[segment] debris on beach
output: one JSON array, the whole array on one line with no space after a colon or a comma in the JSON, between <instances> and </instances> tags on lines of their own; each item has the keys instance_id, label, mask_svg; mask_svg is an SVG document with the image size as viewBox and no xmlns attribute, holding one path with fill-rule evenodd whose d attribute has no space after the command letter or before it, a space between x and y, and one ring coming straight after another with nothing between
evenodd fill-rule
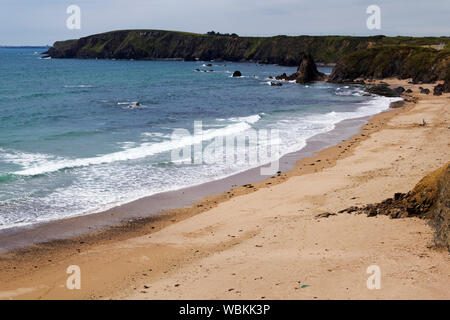
<instances>
[{"instance_id":1,"label":"debris on beach","mask_svg":"<svg viewBox=\"0 0 450 320\"><path fill-rule=\"evenodd\" d=\"M326 212L318 214L314 217L319 219L322 218L327 218L331 216L335 216L337 214L335 213Z\"/></svg>"}]
</instances>

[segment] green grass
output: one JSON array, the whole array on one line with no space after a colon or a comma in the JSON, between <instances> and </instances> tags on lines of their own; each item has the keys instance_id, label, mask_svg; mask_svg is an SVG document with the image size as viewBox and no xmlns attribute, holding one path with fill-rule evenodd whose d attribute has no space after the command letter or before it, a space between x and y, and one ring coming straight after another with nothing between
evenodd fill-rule
<instances>
[{"instance_id":1,"label":"green grass","mask_svg":"<svg viewBox=\"0 0 450 320\"><path fill-rule=\"evenodd\" d=\"M165 58L185 58L247 60L251 59L271 63L295 65L299 62L302 52L310 52L317 62L337 62L341 57L355 52L373 47L390 47L395 48L407 46L435 46L441 43L446 44L446 48L450 48L450 37L391 37L379 36L363 37L341 36L285 36L263 37L236 37L221 35L210 35L187 32L160 30L142 30L126 30L112 31L83 38L79 40L60 41L53 44L56 50L70 56L87 58L104 57L130 58L130 52L140 52L132 58L138 59ZM422 58L417 57L418 64ZM380 58L381 63L384 58Z\"/></svg>"}]
</instances>

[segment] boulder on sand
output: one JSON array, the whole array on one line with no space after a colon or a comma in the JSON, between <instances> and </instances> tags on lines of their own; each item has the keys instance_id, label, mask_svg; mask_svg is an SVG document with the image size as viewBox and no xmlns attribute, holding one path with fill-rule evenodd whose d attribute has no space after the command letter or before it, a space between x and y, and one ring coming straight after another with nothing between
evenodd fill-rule
<instances>
[{"instance_id":1,"label":"boulder on sand","mask_svg":"<svg viewBox=\"0 0 450 320\"><path fill-rule=\"evenodd\" d=\"M450 83L449 81L445 81L443 84L439 84L434 87L433 90L433 94L438 96L443 94L444 93L449 93L450 91Z\"/></svg>"},{"instance_id":2,"label":"boulder on sand","mask_svg":"<svg viewBox=\"0 0 450 320\"><path fill-rule=\"evenodd\" d=\"M389 97L397 97L401 95L396 91L389 88L388 85L384 84L378 84L367 89L366 91L372 94Z\"/></svg>"},{"instance_id":3,"label":"boulder on sand","mask_svg":"<svg viewBox=\"0 0 450 320\"><path fill-rule=\"evenodd\" d=\"M404 92L405 90L405 88L401 86L398 87L393 90L400 94Z\"/></svg>"},{"instance_id":4,"label":"boulder on sand","mask_svg":"<svg viewBox=\"0 0 450 320\"><path fill-rule=\"evenodd\" d=\"M431 91L427 88L419 87L420 91L420 93L425 94L427 94L427 96L430 92Z\"/></svg>"}]
</instances>

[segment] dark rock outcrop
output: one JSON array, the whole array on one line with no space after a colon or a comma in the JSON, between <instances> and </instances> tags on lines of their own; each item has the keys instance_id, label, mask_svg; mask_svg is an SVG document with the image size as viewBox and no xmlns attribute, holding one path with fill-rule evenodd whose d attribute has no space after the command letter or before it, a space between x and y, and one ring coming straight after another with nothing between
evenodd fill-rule
<instances>
[{"instance_id":1,"label":"dark rock outcrop","mask_svg":"<svg viewBox=\"0 0 450 320\"><path fill-rule=\"evenodd\" d=\"M439 247L446 247L450 252L450 170L448 164L439 170L442 170L436 172L437 185L436 198L432 210L428 213L428 217L430 220L429 225L435 230L434 239L435 244Z\"/></svg>"},{"instance_id":2,"label":"dark rock outcrop","mask_svg":"<svg viewBox=\"0 0 450 320\"><path fill-rule=\"evenodd\" d=\"M396 88L395 87L394 91L400 94L403 94L401 93L405 92L405 88L401 86L400 86Z\"/></svg>"},{"instance_id":3,"label":"dark rock outcrop","mask_svg":"<svg viewBox=\"0 0 450 320\"><path fill-rule=\"evenodd\" d=\"M433 95L438 96L442 95L444 91L444 85L442 84L438 84L440 85L436 85L433 89Z\"/></svg>"},{"instance_id":4,"label":"dark rock outcrop","mask_svg":"<svg viewBox=\"0 0 450 320\"><path fill-rule=\"evenodd\" d=\"M300 65L297 70L296 75L296 83L304 84L309 82L316 81L322 81L326 79L326 78L325 74L318 71L315 63L313 57L309 54L305 54Z\"/></svg>"},{"instance_id":5,"label":"dark rock outcrop","mask_svg":"<svg viewBox=\"0 0 450 320\"><path fill-rule=\"evenodd\" d=\"M233 72L232 77L241 77L242 75L243 74L239 71L234 71L234 74Z\"/></svg>"},{"instance_id":6,"label":"dark rock outcrop","mask_svg":"<svg viewBox=\"0 0 450 320\"><path fill-rule=\"evenodd\" d=\"M347 83L359 78L366 79L379 79L391 77L396 77L402 79L412 78L414 83L429 83L438 80L444 79L450 71L448 67L450 63L450 50L438 50L415 46L384 46L361 50L342 56L333 70L329 78L329 82L343 83Z\"/></svg>"},{"instance_id":7,"label":"dark rock outcrop","mask_svg":"<svg viewBox=\"0 0 450 320\"><path fill-rule=\"evenodd\" d=\"M393 218L419 217L429 219L429 224L435 229L434 241L437 246L446 247L450 252L450 163L447 164L422 178L410 192L406 193L395 193L393 198L389 198L377 204L369 204L362 207L357 207L353 206L343 210L339 211L339 213L345 212L350 213L365 214L369 217L380 215L386 215Z\"/></svg>"},{"instance_id":8,"label":"dark rock outcrop","mask_svg":"<svg viewBox=\"0 0 450 320\"><path fill-rule=\"evenodd\" d=\"M433 89L433 94L438 96L443 94L444 93L450 93L450 81L446 80L443 84L440 84L436 85Z\"/></svg>"},{"instance_id":9,"label":"dark rock outcrop","mask_svg":"<svg viewBox=\"0 0 450 320\"><path fill-rule=\"evenodd\" d=\"M384 84L381 84L377 85L367 88L366 91L372 94L374 94L389 97L399 97L400 95L398 92L390 88L389 87L388 85Z\"/></svg>"},{"instance_id":10,"label":"dark rock outcrop","mask_svg":"<svg viewBox=\"0 0 450 320\"><path fill-rule=\"evenodd\" d=\"M322 81L326 79L326 75L318 71L313 57L309 54L304 53L300 64L295 73L289 76L285 73L281 75L276 77L277 80L282 80L291 81L295 79L296 83L303 84L315 81Z\"/></svg>"},{"instance_id":11,"label":"dark rock outcrop","mask_svg":"<svg viewBox=\"0 0 450 320\"><path fill-rule=\"evenodd\" d=\"M278 82L271 82L270 85L273 86L282 86L282 83Z\"/></svg>"},{"instance_id":12,"label":"dark rock outcrop","mask_svg":"<svg viewBox=\"0 0 450 320\"><path fill-rule=\"evenodd\" d=\"M430 90L426 88L420 87L419 87L421 95L422 94L427 94L427 96L430 92Z\"/></svg>"},{"instance_id":13,"label":"dark rock outcrop","mask_svg":"<svg viewBox=\"0 0 450 320\"><path fill-rule=\"evenodd\" d=\"M279 80L283 80L288 81L295 80L295 72L293 75L289 76L285 73L282 73L284 74L275 77L275 79Z\"/></svg>"}]
</instances>

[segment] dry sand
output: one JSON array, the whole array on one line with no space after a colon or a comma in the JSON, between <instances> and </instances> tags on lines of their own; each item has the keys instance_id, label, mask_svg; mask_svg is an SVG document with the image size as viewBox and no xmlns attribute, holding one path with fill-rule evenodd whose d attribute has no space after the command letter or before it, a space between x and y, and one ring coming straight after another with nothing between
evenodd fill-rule
<instances>
[{"instance_id":1,"label":"dry sand","mask_svg":"<svg viewBox=\"0 0 450 320\"><path fill-rule=\"evenodd\" d=\"M314 216L324 212L334 212L351 206L378 202L398 192L407 192L425 175L448 162L450 146L449 116L450 94L438 96L418 94L418 86L392 79L387 82L413 88L419 102L375 116L362 128L361 133L338 145L320 152L316 157L299 160L296 169L246 188L240 187L226 193L209 197L190 208L170 211L159 220L145 223L131 230L116 229L67 241L53 242L44 246L35 246L0 256L0 299L136 298L141 299L450 299L450 258L448 252L433 248L431 229L424 220L413 218L393 220L383 216L371 218L362 215L342 214L319 219ZM66 267L77 264L81 269L81 290L67 290L66 285ZM381 290L370 290L366 287L367 269L372 264L381 268ZM426 127L417 126L423 118L428 122Z\"/></svg>"}]
</instances>

